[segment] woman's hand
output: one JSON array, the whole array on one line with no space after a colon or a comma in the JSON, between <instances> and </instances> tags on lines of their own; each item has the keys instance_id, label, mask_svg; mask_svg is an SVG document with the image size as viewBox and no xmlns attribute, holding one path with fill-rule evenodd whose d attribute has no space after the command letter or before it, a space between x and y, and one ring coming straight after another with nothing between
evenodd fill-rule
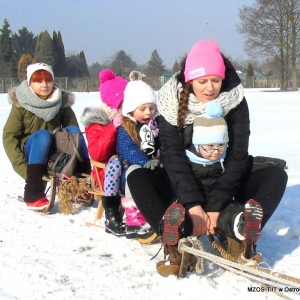
<instances>
[{"instance_id":1,"label":"woman's hand","mask_svg":"<svg viewBox=\"0 0 300 300\"><path fill-rule=\"evenodd\" d=\"M207 230L207 235L214 234L215 234L215 229L217 226L217 220L219 216L219 212L207 212L207 213L209 220Z\"/></svg>"},{"instance_id":2,"label":"woman's hand","mask_svg":"<svg viewBox=\"0 0 300 300\"><path fill-rule=\"evenodd\" d=\"M193 223L193 235L198 236L207 234L207 231L209 219L208 215L206 214L200 205L198 205L189 209L189 213L192 219Z\"/></svg>"}]
</instances>

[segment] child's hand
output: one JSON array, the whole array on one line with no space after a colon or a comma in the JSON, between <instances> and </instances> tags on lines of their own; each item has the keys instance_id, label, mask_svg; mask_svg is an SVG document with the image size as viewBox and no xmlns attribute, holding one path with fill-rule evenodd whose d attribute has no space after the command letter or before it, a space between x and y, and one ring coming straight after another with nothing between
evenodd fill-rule
<instances>
[{"instance_id":1,"label":"child's hand","mask_svg":"<svg viewBox=\"0 0 300 300\"><path fill-rule=\"evenodd\" d=\"M154 170L155 168L162 167L162 165L159 158L154 158L150 160L144 165L144 167L149 169Z\"/></svg>"},{"instance_id":2,"label":"child's hand","mask_svg":"<svg viewBox=\"0 0 300 300\"><path fill-rule=\"evenodd\" d=\"M122 115L123 114L119 113L118 114L117 113L113 119L113 124L115 128L117 128L121 125L122 119Z\"/></svg>"}]
</instances>

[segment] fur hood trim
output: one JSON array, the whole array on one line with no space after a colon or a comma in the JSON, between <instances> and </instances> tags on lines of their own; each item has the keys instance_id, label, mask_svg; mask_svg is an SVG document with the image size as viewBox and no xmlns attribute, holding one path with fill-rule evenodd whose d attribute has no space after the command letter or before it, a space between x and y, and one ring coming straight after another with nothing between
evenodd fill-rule
<instances>
[{"instance_id":1,"label":"fur hood trim","mask_svg":"<svg viewBox=\"0 0 300 300\"><path fill-rule=\"evenodd\" d=\"M104 110L100 110L99 107L86 107L83 112L82 116L81 117L81 122L84 126L88 126L95 123L102 125L107 125L112 121Z\"/></svg>"}]
</instances>

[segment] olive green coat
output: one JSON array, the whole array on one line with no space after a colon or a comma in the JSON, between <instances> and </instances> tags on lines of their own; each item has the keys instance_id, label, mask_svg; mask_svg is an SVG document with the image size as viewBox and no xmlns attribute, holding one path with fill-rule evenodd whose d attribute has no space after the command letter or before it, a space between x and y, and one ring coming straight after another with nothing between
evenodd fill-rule
<instances>
[{"instance_id":1,"label":"olive green coat","mask_svg":"<svg viewBox=\"0 0 300 300\"><path fill-rule=\"evenodd\" d=\"M73 95L66 92L62 92L62 106L54 118L48 122L29 111L21 107L14 90L9 95L9 99L12 104L12 107L8 118L3 130L3 145L7 155L15 171L26 180L27 172L27 163L24 148L25 143L32 134L39 130L45 129L52 131L57 127L66 127L71 125L75 126L79 126L74 112L71 107L73 100Z\"/></svg>"}]
</instances>

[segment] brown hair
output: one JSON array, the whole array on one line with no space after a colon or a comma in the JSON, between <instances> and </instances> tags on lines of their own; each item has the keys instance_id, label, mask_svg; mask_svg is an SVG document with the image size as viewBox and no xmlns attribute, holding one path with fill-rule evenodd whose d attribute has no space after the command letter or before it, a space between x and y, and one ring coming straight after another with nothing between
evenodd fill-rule
<instances>
[{"instance_id":1,"label":"brown hair","mask_svg":"<svg viewBox=\"0 0 300 300\"><path fill-rule=\"evenodd\" d=\"M137 133L136 128L136 123L132 120L127 117L122 116L122 126L123 126L125 130L131 138L135 143L140 144L141 141L140 140Z\"/></svg>"},{"instance_id":2,"label":"brown hair","mask_svg":"<svg viewBox=\"0 0 300 300\"><path fill-rule=\"evenodd\" d=\"M188 110L188 106L189 94L194 92L193 91L192 86L189 82L185 83L184 73L186 58L185 56L181 62L181 70L177 76L177 80L182 84L183 89L179 97L178 113L177 120L177 125L181 130L184 126L185 122L185 118Z\"/></svg>"},{"instance_id":3,"label":"brown hair","mask_svg":"<svg viewBox=\"0 0 300 300\"><path fill-rule=\"evenodd\" d=\"M53 82L53 78L51 74L47 71L42 69L43 70L38 70L36 71L31 75L30 82L40 82L44 81L49 82Z\"/></svg>"}]
</instances>

